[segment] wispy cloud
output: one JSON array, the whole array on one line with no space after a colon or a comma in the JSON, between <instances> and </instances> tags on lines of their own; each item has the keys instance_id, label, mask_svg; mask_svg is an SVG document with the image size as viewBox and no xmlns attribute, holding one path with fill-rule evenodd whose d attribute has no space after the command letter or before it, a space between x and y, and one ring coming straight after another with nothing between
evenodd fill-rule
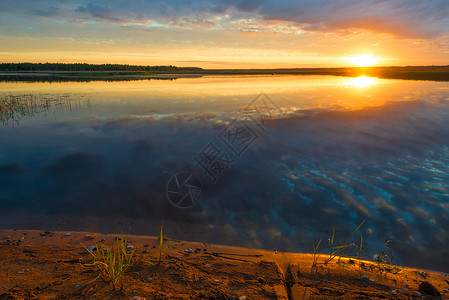
<instances>
[{"instance_id":1,"label":"wispy cloud","mask_svg":"<svg viewBox=\"0 0 449 300\"><path fill-rule=\"evenodd\" d=\"M123 1L87 1L81 0L68 2L42 1L15 1L5 0L0 5L0 11L31 14L48 17L70 18L74 16L113 23L139 22L149 19L154 19L160 22L168 21L171 26L212 28L219 23L221 27L232 28L233 22L239 21L244 17L251 18L260 22L276 20L290 22L292 26L299 26L304 30L329 32L330 31L350 29L368 30L380 33L388 33L400 38L430 38L446 34L449 27L449 2L442 0L432 0L428 1L408 0L396 1L370 0L365 1L351 0L334 1L328 0L302 0L298 1L276 0L255 1L251 0L238 0L210 1L200 0L189 2L178 0L172 0L156 2L144 2L135 0ZM213 19L225 15L229 18Z\"/></svg>"},{"instance_id":2,"label":"wispy cloud","mask_svg":"<svg viewBox=\"0 0 449 300\"><path fill-rule=\"evenodd\" d=\"M4 47L5 54L22 52L27 48L30 53L41 53L51 45L56 53L60 48L89 52L93 49L81 49L84 40L104 41L111 53L165 53L177 48L177 55L159 59L158 63L171 63L178 60L181 52L186 61L209 60L215 55L217 60L241 61L254 62L254 53L260 50L282 51L284 55L271 60L272 55L265 53L259 59L262 68L267 63L298 64L294 66L316 66L338 61L339 57L352 55L356 52L366 52L388 58L383 62L406 64L446 64L448 59L449 17L449 2L442 0L431 0L424 2L413 0L388 1L380 0L343 0L339 1L323 0L276 0L253 1L249 0L196 0L192 1L176 0L155 1L125 0L112 1L96 0L53 1L49 0L2 0L0 4L0 42ZM99 46L95 50L98 54L98 62L105 62L104 49ZM72 44L53 45L68 37L73 39ZM299 60L306 57L318 57L316 62ZM24 47L24 40L35 40ZM135 63L156 63L152 61L140 61ZM207 49L207 57L202 59L203 53ZM122 58L123 63L134 63ZM230 53L224 49L236 49ZM249 49L250 56L244 58ZM65 56L57 59L70 59Z\"/></svg>"}]
</instances>

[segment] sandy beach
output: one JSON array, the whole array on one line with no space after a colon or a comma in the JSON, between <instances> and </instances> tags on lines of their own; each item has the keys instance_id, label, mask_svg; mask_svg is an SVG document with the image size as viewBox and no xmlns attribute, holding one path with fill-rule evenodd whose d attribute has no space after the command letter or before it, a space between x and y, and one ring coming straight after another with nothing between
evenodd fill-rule
<instances>
[{"instance_id":1,"label":"sandy beach","mask_svg":"<svg viewBox=\"0 0 449 300\"><path fill-rule=\"evenodd\" d=\"M449 275L443 273L410 268L392 267L381 273L375 263L344 258L312 268L313 254L272 252L261 250L184 241L166 241L167 249L165 258L160 265L152 265L144 261L157 252L157 237L145 236L128 236L128 248L135 250L133 264L127 271L124 277L124 289L113 291L110 284L102 279L97 278L98 274L88 265L92 260L92 256L83 248L101 244L113 245L118 235L86 232L74 232L26 230L0 230L0 299L195 299L420 299L449 299ZM321 255L319 261L323 261L329 256Z\"/></svg>"}]
</instances>

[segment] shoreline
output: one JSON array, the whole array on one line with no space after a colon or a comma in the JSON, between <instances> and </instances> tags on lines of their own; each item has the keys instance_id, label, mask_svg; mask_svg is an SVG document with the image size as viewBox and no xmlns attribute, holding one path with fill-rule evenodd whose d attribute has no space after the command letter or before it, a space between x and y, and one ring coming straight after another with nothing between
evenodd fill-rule
<instances>
[{"instance_id":1,"label":"shoreline","mask_svg":"<svg viewBox=\"0 0 449 300\"><path fill-rule=\"evenodd\" d=\"M441 81L445 82L449 81L449 66L408 66L404 67L392 66L384 66L380 67L350 67L328 68L287 68L265 69L211 69L183 70L178 72L148 71L7 71L0 71L0 81L28 81L32 80L43 81L88 81L99 80L114 81L162 79L171 80L181 78L198 78L206 76L284 76L288 75L292 76L317 75L353 77L368 76L383 79L415 80L432 81Z\"/></svg>"},{"instance_id":2,"label":"shoreline","mask_svg":"<svg viewBox=\"0 0 449 300\"><path fill-rule=\"evenodd\" d=\"M92 246L104 239L106 244L112 244L118 235L76 231L9 230L1 229L0 234L0 268L7 271L0 272L0 299L3 293L12 297L7 299L25 299L33 293L40 297L63 294L68 300L88 296L97 299L114 295L119 298L130 299L135 296L151 299L155 297L162 299L186 299L207 298L230 299L234 297L247 297L241 299L299 299L306 294L311 299L352 299L363 296L373 299L405 299L416 296L415 292L426 296L420 285L423 281L428 282L440 292L443 298L424 298L428 299L443 299L449 295L445 290L449 289L449 275L439 272L405 267L401 267L397 274L375 271L375 262L342 258L339 264L332 262L327 265L321 264L312 269L313 254L280 252L186 241L167 241L168 248L166 260L160 266L142 265L141 260L156 251L157 236L131 235L127 239L135 250L137 262L125 277L124 292L113 292L107 284L96 286L90 295L83 295L78 287L95 278L95 274L87 272L83 264L91 258L81 245ZM53 282L62 276L66 279L58 285ZM320 260L329 256L322 254ZM143 282L141 276L146 278Z\"/></svg>"}]
</instances>

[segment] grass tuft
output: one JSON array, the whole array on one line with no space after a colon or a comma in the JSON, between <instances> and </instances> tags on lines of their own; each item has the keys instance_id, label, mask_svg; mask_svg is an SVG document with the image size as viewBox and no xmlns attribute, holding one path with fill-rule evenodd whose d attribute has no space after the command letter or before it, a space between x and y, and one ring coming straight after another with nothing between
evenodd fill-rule
<instances>
[{"instance_id":1,"label":"grass tuft","mask_svg":"<svg viewBox=\"0 0 449 300\"><path fill-rule=\"evenodd\" d=\"M127 269L132 266L132 260L135 249L128 253L127 248L128 243L127 238L123 237L117 238L117 242L116 247L111 247L103 245L95 245L97 250L90 250L83 245L83 246L92 256L94 260L92 264L86 264L86 266L93 267L105 281L110 282L113 290L119 289L123 291L123 283L124 275Z\"/></svg>"}]
</instances>

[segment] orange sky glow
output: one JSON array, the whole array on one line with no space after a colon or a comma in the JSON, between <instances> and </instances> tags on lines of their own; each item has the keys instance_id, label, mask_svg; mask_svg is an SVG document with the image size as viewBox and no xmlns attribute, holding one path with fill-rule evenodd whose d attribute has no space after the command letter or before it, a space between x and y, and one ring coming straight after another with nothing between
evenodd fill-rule
<instances>
[{"instance_id":1,"label":"orange sky glow","mask_svg":"<svg viewBox=\"0 0 449 300\"><path fill-rule=\"evenodd\" d=\"M150 1L33 1L29 0L17 1L5 0L0 3L0 62L56 62L117 63L124 64L194 66L206 68L264 68L408 65L449 65L449 5L448 1L378 1L374 0L312 1L307 0L287 1L194 1L190 3L178 0L156 2Z\"/></svg>"}]
</instances>

